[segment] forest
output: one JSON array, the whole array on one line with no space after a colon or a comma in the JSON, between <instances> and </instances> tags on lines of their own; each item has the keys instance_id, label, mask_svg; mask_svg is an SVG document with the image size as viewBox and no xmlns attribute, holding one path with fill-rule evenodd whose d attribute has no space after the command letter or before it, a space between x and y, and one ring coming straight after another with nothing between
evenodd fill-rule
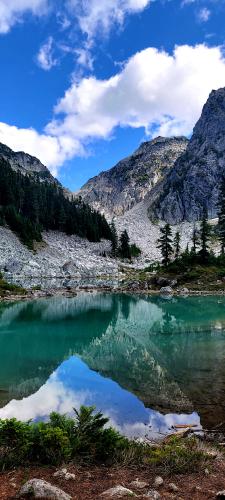
<instances>
[{"instance_id":1,"label":"forest","mask_svg":"<svg viewBox=\"0 0 225 500\"><path fill-rule=\"evenodd\" d=\"M13 231L17 233L23 243L32 249L34 241L42 241L41 231L46 230L58 230L70 235L74 234L86 238L90 241L97 242L102 238L108 239L112 239L111 230L104 216L94 210L80 199L66 197L61 186L57 183L52 183L40 181L37 176L33 177L16 172L11 167L4 159L0 159L0 224L9 226Z\"/></svg>"}]
</instances>

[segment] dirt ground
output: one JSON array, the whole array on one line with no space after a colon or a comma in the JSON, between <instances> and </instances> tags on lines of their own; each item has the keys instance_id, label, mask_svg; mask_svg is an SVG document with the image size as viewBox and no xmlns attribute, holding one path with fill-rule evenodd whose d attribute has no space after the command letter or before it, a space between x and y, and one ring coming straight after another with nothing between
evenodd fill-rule
<instances>
[{"instance_id":1,"label":"dirt ground","mask_svg":"<svg viewBox=\"0 0 225 500\"><path fill-rule=\"evenodd\" d=\"M136 493L141 500L149 489L153 488L153 483L155 476L148 468L137 470L137 468L127 467L108 468L103 466L99 467L84 467L72 465L68 465L67 470L75 474L76 478L68 480L53 477L54 472L58 469L46 467L39 467L23 468L0 474L0 500L15 499L19 489L27 480L35 478L41 478L62 489L72 496L73 500L90 500L100 499L102 493L106 490L119 484L130 489ZM162 499L192 500L206 500L215 498L218 491L225 490L225 460L215 460L208 471L196 473L166 477L162 474L161 475L164 479L164 484L158 490ZM143 490L141 490L130 486L130 483L137 478L146 482L150 485ZM169 485L172 481L179 489L177 493L171 492Z\"/></svg>"}]
</instances>

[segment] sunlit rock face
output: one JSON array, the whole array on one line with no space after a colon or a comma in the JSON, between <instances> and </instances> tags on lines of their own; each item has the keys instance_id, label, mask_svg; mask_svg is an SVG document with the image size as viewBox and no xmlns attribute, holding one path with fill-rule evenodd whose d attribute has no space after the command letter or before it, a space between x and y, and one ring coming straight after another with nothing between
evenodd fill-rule
<instances>
[{"instance_id":1,"label":"sunlit rock face","mask_svg":"<svg viewBox=\"0 0 225 500\"><path fill-rule=\"evenodd\" d=\"M84 201L90 204L95 208L106 214L120 216L144 199L147 194L151 193L152 188L163 179L166 174L171 168L176 160L186 149L188 142L187 138L181 137L168 138L158 137L154 140L142 143L140 147L130 156L119 162L116 166L109 170L101 173L97 176L89 180L81 189L79 193L82 197Z\"/></svg>"},{"instance_id":2,"label":"sunlit rock face","mask_svg":"<svg viewBox=\"0 0 225 500\"><path fill-rule=\"evenodd\" d=\"M207 209L209 218L215 217L217 213L218 192L222 178L225 173L225 87L216 91L212 91L203 109L202 114L194 129L193 134L186 151L176 162L174 166L164 180L164 185L157 202L154 206L150 206L149 213L153 218L157 217L173 224L186 220L191 221L200 219L205 208Z\"/></svg>"}]
</instances>

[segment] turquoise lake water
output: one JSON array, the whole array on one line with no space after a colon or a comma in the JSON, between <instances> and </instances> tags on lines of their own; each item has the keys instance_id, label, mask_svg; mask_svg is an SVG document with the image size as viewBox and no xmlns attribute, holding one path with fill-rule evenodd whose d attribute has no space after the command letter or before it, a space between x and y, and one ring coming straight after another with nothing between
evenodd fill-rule
<instances>
[{"instance_id":1,"label":"turquoise lake water","mask_svg":"<svg viewBox=\"0 0 225 500\"><path fill-rule=\"evenodd\" d=\"M172 425L193 423L207 427L212 427L225 420L225 297L194 297L165 299L157 297L83 293L74 298L51 298L28 302L0 304L0 418L16 417L25 420L47 419L51 411L71 413L73 407L79 408L80 404L93 405L110 418L111 423L127 436L156 438L171 431Z\"/></svg>"}]
</instances>

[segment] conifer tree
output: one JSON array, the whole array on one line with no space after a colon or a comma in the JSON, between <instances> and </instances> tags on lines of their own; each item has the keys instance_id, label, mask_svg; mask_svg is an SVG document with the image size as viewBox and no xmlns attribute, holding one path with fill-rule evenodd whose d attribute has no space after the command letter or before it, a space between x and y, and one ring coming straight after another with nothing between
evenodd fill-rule
<instances>
[{"instance_id":1,"label":"conifer tree","mask_svg":"<svg viewBox=\"0 0 225 500\"><path fill-rule=\"evenodd\" d=\"M118 237L114 221L113 220L110 226L111 232L111 252L113 257L116 257L118 249Z\"/></svg>"},{"instance_id":2,"label":"conifer tree","mask_svg":"<svg viewBox=\"0 0 225 500\"><path fill-rule=\"evenodd\" d=\"M176 260L179 257L180 253L180 248L181 250L180 243L181 239L180 234L180 233L181 232L177 231L174 238L174 242L175 256Z\"/></svg>"},{"instance_id":3,"label":"conifer tree","mask_svg":"<svg viewBox=\"0 0 225 500\"><path fill-rule=\"evenodd\" d=\"M199 238L198 231L194 223L194 226L192 236L192 244L193 242L192 251L195 255L196 253L196 251L199 244Z\"/></svg>"},{"instance_id":4,"label":"conifer tree","mask_svg":"<svg viewBox=\"0 0 225 500\"><path fill-rule=\"evenodd\" d=\"M121 235L120 240L120 254L122 258L126 258L130 259L131 257L129 241L129 237L127 232L128 231L124 230Z\"/></svg>"},{"instance_id":5,"label":"conifer tree","mask_svg":"<svg viewBox=\"0 0 225 500\"><path fill-rule=\"evenodd\" d=\"M219 238L221 246L221 252L223 256L225 252L225 177L223 177L221 183L219 196L218 203L218 226Z\"/></svg>"},{"instance_id":6,"label":"conifer tree","mask_svg":"<svg viewBox=\"0 0 225 500\"><path fill-rule=\"evenodd\" d=\"M161 237L158 240L158 247L161 251L162 259L163 257L162 263L166 266L169 264L171 256L173 253L173 248L172 243L173 245L172 236L172 232L171 228L169 224L164 225L166 226L160 228Z\"/></svg>"},{"instance_id":7,"label":"conifer tree","mask_svg":"<svg viewBox=\"0 0 225 500\"><path fill-rule=\"evenodd\" d=\"M204 263L207 261L207 258L209 254L209 242L211 234L211 228L209 224L208 223L208 216L207 211L208 210L204 209L203 214L203 216L200 227L200 235L201 247L200 254Z\"/></svg>"}]
</instances>

